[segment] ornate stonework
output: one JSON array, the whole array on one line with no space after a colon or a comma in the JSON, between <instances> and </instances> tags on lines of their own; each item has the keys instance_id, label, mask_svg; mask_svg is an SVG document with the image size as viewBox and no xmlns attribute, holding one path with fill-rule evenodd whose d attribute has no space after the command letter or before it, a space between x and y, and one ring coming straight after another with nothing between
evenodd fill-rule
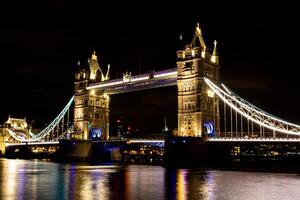
<instances>
[{"instance_id":1,"label":"ornate stonework","mask_svg":"<svg viewBox=\"0 0 300 200\"><path fill-rule=\"evenodd\" d=\"M90 130L94 128L99 129L101 133L101 139L106 141L109 137L109 104L110 100L108 95L106 95L103 91L99 90L86 90L89 82L96 80L96 75L99 71L100 68L97 59L94 51L94 53L89 61L90 69L88 70L84 69L80 69L75 75L75 82L74 80L75 87L74 91L75 95L74 100L74 132L72 136L73 139L83 139L85 140L90 139ZM108 77L108 71L106 77ZM99 78L98 81L102 81ZM102 75L102 72L99 74ZM93 76L90 74L93 73Z\"/></svg>"},{"instance_id":2,"label":"ornate stonework","mask_svg":"<svg viewBox=\"0 0 300 200\"><path fill-rule=\"evenodd\" d=\"M201 137L207 134L205 129L202 123L209 122L214 123L215 134L219 134L219 103L217 97L208 91L208 87L206 86L203 78L206 77L216 82L219 82L219 73L218 58L216 52L216 46L214 50L213 57L206 51L206 47L199 25L196 28L195 35L191 44L186 46L185 49L177 52L177 65L178 77L177 81L178 89L178 127L177 136L184 136Z\"/></svg>"}]
</instances>

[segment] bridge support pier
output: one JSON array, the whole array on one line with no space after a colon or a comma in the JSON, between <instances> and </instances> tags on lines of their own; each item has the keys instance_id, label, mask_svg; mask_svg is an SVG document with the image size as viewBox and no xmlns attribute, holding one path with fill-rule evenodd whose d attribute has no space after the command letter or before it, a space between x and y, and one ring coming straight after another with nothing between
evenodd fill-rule
<instances>
[{"instance_id":1,"label":"bridge support pier","mask_svg":"<svg viewBox=\"0 0 300 200\"><path fill-rule=\"evenodd\" d=\"M208 143L204 137L170 137L166 139L165 144L165 154L166 164L174 166L175 165L182 166L194 164L204 166L208 164L209 162L209 150L208 152L209 147Z\"/></svg>"},{"instance_id":2,"label":"bridge support pier","mask_svg":"<svg viewBox=\"0 0 300 200\"><path fill-rule=\"evenodd\" d=\"M91 158L92 154L92 142L88 140L61 140L59 143L59 147L56 153L56 159L59 161L83 161L88 160Z\"/></svg>"}]
</instances>

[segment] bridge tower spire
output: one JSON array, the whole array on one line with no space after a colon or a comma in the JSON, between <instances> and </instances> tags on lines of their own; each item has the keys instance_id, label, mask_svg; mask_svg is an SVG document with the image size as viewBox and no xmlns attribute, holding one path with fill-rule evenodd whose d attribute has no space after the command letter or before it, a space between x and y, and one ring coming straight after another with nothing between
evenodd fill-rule
<instances>
[{"instance_id":1,"label":"bridge tower spire","mask_svg":"<svg viewBox=\"0 0 300 200\"><path fill-rule=\"evenodd\" d=\"M219 60L217 50L217 42L218 41L214 40L214 47L213 52L211 58L211 62L218 64L219 64Z\"/></svg>"},{"instance_id":2,"label":"bridge tower spire","mask_svg":"<svg viewBox=\"0 0 300 200\"><path fill-rule=\"evenodd\" d=\"M219 69L218 62L212 62L211 59L212 56L206 51L206 47L199 24L197 24L194 37L191 43L184 48L186 49L177 51L177 68L178 74L177 78L178 94L178 131L177 136L184 136L201 137L206 136L209 134L205 128L205 123L209 123L213 124L215 134L219 132L219 105L218 98L209 90L204 81L204 77L206 77L217 82L219 81ZM214 55L216 58L216 50Z\"/></svg>"}]
</instances>

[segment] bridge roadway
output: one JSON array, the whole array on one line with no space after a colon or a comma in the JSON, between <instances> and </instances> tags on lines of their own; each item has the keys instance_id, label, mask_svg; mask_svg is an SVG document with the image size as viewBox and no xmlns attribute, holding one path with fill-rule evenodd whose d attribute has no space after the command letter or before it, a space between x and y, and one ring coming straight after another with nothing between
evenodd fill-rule
<instances>
[{"instance_id":1,"label":"bridge roadway","mask_svg":"<svg viewBox=\"0 0 300 200\"><path fill-rule=\"evenodd\" d=\"M132 143L163 143L166 141L162 139L119 139L121 140L117 140L101 141L93 141L94 143L101 142L125 142L129 144ZM8 147L11 146L34 146L51 145L58 145L59 143L59 141L53 141L49 142L34 142L16 143L7 143L4 145Z\"/></svg>"},{"instance_id":2,"label":"bridge roadway","mask_svg":"<svg viewBox=\"0 0 300 200\"><path fill-rule=\"evenodd\" d=\"M300 138L237 138L223 137L219 138L215 137L216 138L208 138L208 142L257 142L300 142ZM136 138L138 139L122 139L118 140L100 141L92 141L96 143L99 142L127 142L128 144L133 143L165 143L165 140L161 139L142 139ZM6 143L5 146L24 146L28 145L30 146L49 145L58 145L60 141L53 141L51 142L35 142L15 143Z\"/></svg>"},{"instance_id":3,"label":"bridge roadway","mask_svg":"<svg viewBox=\"0 0 300 200\"><path fill-rule=\"evenodd\" d=\"M89 90L96 89L100 89L104 90L105 93L110 95L112 94L116 94L128 92L138 91L148 89L164 87L169 86L177 85L177 68L171 68L171 69L154 72L154 71L149 73L133 76L129 76L126 78L120 79L116 79L102 82L90 84L87 88Z\"/></svg>"},{"instance_id":4,"label":"bridge roadway","mask_svg":"<svg viewBox=\"0 0 300 200\"><path fill-rule=\"evenodd\" d=\"M5 157L10 158L49 158L61 160L68 160L73 161L77 159L85 159L132 162L156 162L161 163L166 161L168 163L186 163L219 164L227 166L228 163L248 163L263 162L267 164L270 162L276 162L280 164L293 163L298 163L300 167L300 138L219 138L172 137L164 139L130 139L103 141L82 141L66 140L51 142L34 142L26 143L6 144L6 148Z\"/></svg>"}]
</instances>

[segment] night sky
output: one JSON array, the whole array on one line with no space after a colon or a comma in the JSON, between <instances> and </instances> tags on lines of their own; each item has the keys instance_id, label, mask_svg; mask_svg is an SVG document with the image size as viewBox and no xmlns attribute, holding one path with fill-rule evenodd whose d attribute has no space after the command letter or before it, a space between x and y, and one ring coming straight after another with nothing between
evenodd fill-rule
<instances>
[{"instance_id":1,"label":"night sky","mask_svg":"<svg viewBox=\"0 0 300 200\"><path fill-rule=\"evenodd\" d=\"M270 4L265 7L259 4L221 5L215 2L211 5L184 1L168 5L140 3L136 4L118 4L110 5L84 1L85 3L76 4L57 0L52 1L17 3L13 5L2 5L0 12L0 75L1 100L0 109L0 121L4 122L9 114L13 117L27 117L29 122L36 120L32 125L39 126L50 122L65 105L73 93L73 75L79 59L82 67L87 66L87 60L95 49L100 64L106 71L107 63L111 64L111 78L120 77L127 69L134 74L176 67L176 52L191 41L196 23L199 22L207 46L212 48L214 39L218 40L218 49L221 66L221 81L238 94L259 107L277 116L290 121L300 123L300 93L299 34L300 16L297 5ZM157 132L163 128L163 117L167 116L171 130L177 126L177 87L159 89L112 96L111 106L112 126L116 119L123 117L129 124L143 132ZM183 34L183 41L179 40L179 34Z\"/></svg>"}]
</instances>

